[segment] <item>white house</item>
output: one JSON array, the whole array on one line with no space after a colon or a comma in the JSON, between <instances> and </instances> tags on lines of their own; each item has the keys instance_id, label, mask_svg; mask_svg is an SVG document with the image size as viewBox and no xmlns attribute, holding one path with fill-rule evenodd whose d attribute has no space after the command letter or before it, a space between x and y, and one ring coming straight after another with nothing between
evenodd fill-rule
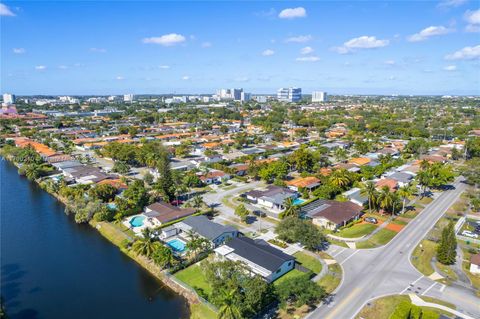
<instances>
[{"instance_id":1,"label":"white house","mask_svg":"<svg viewBox=\"0 0 480 319\"><path fill-rule=\"evenodd\" d=\"M480 254L474 254L476 255L472 255L471 258L470 262L471 262L469 271L473 274L480 274Z\"/></svg>"}]
</instances>

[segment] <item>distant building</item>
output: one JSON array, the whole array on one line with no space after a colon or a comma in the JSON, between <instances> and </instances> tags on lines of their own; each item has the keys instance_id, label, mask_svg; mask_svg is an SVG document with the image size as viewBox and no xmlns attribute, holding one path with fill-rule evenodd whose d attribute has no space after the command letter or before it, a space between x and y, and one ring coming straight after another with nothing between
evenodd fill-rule
<instances>
[{"instance_id":1,"label":"distant building","mask_svg":"<svg viewBox=\"0 0 480 319\"><path fill-rule=\"evenodd\" d=\"M302 96L301 88L291 87L289 88L280 88L277 92L277 99L282 102L297 102L301 100Z\"/></svg>"},{"instance_id":2,"label":"distant building","mask_svg":"<svg viewBox=\"0 0 480 319\"><path fill-rule=\"evenodd\" d=\"M123 97L124 102L128 102L130 103L134 101L134 95L132 94L125 94Z\"/></svg>"},{"instance_id":3,"label":"distant building","mask_svg":"<svg viewBox=\"0 0 480 319\"><path fill-rule=\"evenodd\" d=\"M16 98L14 94L4 93L3 96L3 103L6 105L15 104Z\"/></svg>"},{"instance_id":4,"label":"distant building","mask_svg":"<svg viewBox=\"0 0 480 319\"><path fill-rule=\"evenodd\" d=\"M231 88L232 96L233 100L238 101L242 100L241 99L241 96L243 92L243 88L233 88L232 90Z\"/></svg>"},{"instance_id":5,"label":"distant building","mask_svg":"<svg viewBox=\"0 0 480 319\"><path fill-rule=\"evenodd\" d=\"M313 91L312 94L312 102L326 102L328 100L327 93L328 92L317 91Z\"/></svg>"},{"instance_id":6,"label":"distant building","mask_svg":"<svg viewBox=\"0 0 480 319\"><path fill-rule=\"evenodd\" d=\"M254 99L259 103L266 103L267 101L267 96L255 96Z\"/></svg>"},{"instance_id":7,"label":"distant building","mask_svg":"<svg viewBox=\"0 0 480 319\"><path fill-rule=\"evenodd\" d=\"M251 100L251 94L249 93L243 92L242 90L240 100L242 102L246 102Z\"/></svg>"},{"instance_id":8,"label":"distant building","mask_svg":"<svg viewBox=\"0 0 480 319\"><path fill-rule=\"evenodd\" d=\"M67 104L78 104L80 102L79 99L71 97L72 96L60 96L59 98L60 102Z\"/></svg>"},{"instance_id":9,"label":"distant building","mask_svg":"<svg viewBox=\"0 0 480 319\"><path fill-rule=\"evenodd\" d=\"M121 100L121 97L117 96L109 96L108 99L109 102L116 102Z\"/></svg>"}]
</instances>

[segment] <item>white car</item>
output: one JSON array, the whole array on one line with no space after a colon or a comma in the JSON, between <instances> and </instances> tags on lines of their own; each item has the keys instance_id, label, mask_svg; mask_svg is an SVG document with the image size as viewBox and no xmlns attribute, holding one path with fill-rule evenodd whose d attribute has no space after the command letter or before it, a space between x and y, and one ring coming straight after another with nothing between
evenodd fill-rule
<instances>
[{"instance_id":1,"label":"white car","mask_svg":"<svg viewBox=\"0 0 480 319\"><path fill-rule=\"evenodd\" d=\"M470 231L466 230L464 230L461 234L464 236L472 238L478 239L479 235L478 237L478 234L476 234Z\"/></svg>"}]
</instances>

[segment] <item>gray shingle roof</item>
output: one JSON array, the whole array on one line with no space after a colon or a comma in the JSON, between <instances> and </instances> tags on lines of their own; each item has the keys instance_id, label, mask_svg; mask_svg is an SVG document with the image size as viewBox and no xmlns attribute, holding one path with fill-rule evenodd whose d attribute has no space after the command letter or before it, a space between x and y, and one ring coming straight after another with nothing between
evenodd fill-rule
<instances>
[{"instance_id":1,"label":"gray shingle roof","mask_svg":"<svg viewBox=\"0 0 480 319\"><path fill-rule=\"evenodd\" d=\"M217 223L210 221L207 217L203 216L191 216L182 221L183 223L191 227L195 232L204 237L208 239L213 240L220 236L226 232L235 232L236 230L234 227L221 225Z\"/></svg>"}]
</instances>

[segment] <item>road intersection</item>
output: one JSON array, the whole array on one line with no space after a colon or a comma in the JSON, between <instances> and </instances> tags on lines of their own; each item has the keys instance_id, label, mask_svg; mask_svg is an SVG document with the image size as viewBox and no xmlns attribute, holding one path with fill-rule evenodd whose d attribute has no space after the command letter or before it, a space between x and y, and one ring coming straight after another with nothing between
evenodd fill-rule
<instances>
[{"instance_id":1,"label":"road intersection","mask_svg":"<svg viewBox=\"0 0 480 319\"><path fill-rule=\"evenodd\" d=\"M447 301L456 305L459 312L465 318L480 318L480 299L474 295L473 290L459 286L446 286L422 275L410 262L410 256L413 250L448 209L458 198L467 186L459 180L454 183L455 189L445 191L432 202L392 240L387 245L374 249L356 250L332 245L327 252L343 267L343 276L342 281L329 302L322 305L309 315L309 319L319 318L326 319L340 318L344 319L353 318L369 301L383 296L395 294L416 294L420 296L428 296Z\"/></svg>"}]
</instances>

